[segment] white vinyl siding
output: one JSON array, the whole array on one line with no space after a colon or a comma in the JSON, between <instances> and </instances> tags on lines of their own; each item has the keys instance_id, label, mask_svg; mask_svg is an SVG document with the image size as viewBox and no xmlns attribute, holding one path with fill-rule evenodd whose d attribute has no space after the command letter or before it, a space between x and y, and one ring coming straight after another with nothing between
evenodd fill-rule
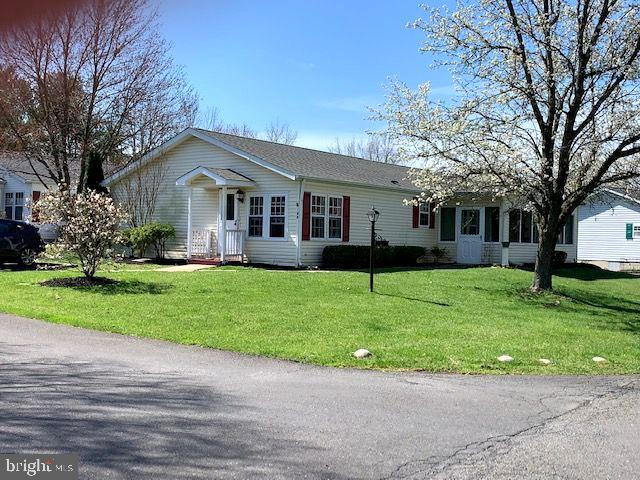
<instances>
[{"instance_id":1,"label":"white vinyl siding","mask_svg":"<svg viewBox=\"0 0 640 480\"><path fill-rule=\"evenodd\" d=\"M578 231L577 241L578 247L578 261L586 261L633 262L640 262L640 238L636 237L636 226L640 226L640 204L626 200L615 195L610 195L606 198L583 205L579 208L577 217ZM626 238L626 232L627 224L633 224L634 237L630 240Z\"/></svg>"},{"instance_id":2,"label":"white vinyl siding","mask_svg":"<svg viewBox=\"0 0 640 480\"><path fill-rule=\"evenodd\" d=\"M299 184L235 154L196 138L190 138L166 152L161 159L155 159L152 163L163 161L165 172L154 216L155 220L170 223L176 228L176 238L168 244L168 257L173 258L185 258L187 242L187 209L188 187L175 185L176 180L181 176L199 166L207 168L229 168L251 179L256 183L255 187L241 189L246 193L244 202L238 204L238 229L248 230L249 212L249 198L253 195L285 194L287 203L285 225L285 237L277 239L246 237L245 252L250 262L292 266L296 265L296 234L297 208ZM219 192L208 179L201 179L194 183L192 197L192 225L194 229L210 229L217 237ZM116 198L122 190L121 185L129 179L125 176L111 187ZM270 209L270 205L265 197L264 210ZM263 226L263 231L268 231L269 226L267 222ZM231 189L229 193L236 191Z\"/></svg>"},{"instance_id":3,"label":"white vinyl siding","mask_svg":"<svg viewBox=\"0 0 640 480\"><path fill-rule=\"evenodd\" d=\"M7 210L10 209L10 215L6 215L10 218L16 219L16 212L19 220L29 221L31 213L29 206L30 206L32 193L32 183L24 180L19 176L7 171L0 167L0 178L4 179L6 183L0 186L0 211L8 213ZM7 194L10 194L10 205L7 205ZM40 186L35 190L44 191L44 187Z\"/></svg>"},{"instance_id":4,"label":"white vinyl siding","mask_svg":"<svg viewBox=\"0 0 640 480\"><path fill-rule=\"evenodd\" d=\"M428 249L436 244L437 229L422 228L416 229L412 228L412 206L404 205L403 200L412 198L415 194L382 188L353 186L328 182L310 181L305 181L303 190L317 196L340 198L350 196L350 215L349 244L366 245L370 244L370 223L367 217L367 213L373 204L380 212L380 216L376 225L376 231L392 245L411 245L422 246ZM316 265L320 263L324 247L328 245L334 245L341 240L329 238L329 225L327 225L324 239L313 238L309 241L301 241L301 264L306 265ZM331 216L327 207L326 217L328 220Z\"/></svg>"}]
</instances>

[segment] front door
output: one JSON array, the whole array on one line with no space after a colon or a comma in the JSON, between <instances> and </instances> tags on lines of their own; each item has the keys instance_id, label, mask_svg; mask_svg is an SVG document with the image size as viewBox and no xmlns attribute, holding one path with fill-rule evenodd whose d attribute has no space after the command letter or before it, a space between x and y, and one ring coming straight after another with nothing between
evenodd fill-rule
<instances>
[{"instance_id":1,"label":"front door","mask_svg":"<svg viewBox=\"0 0 640 480\"><path fill-rule=\"evenodd\" d=\"M458 263L469 264L477 264L481 263L482 238L482 209L478 208L459 208L459 234L457 258Z\"/></svg>"},{"instance_id":2,"label":"front door","mask_svg":"<svg viewBox=\"0 0 640 480\"><path fill-rule=\"evenodd\" d=\"M226 230L236 230L238 227L238 207L235 193L228 193L226 201L226 210L225 214L226 224Z\"/></svg>"},{"instance_id":3,"label":"front door","mask_svg":"<svg viewBox=\"0 0 640 480\"><path fill-rule=\"evenodd\" d=\"M238 203L235 192L226 194L226 207L222 214L222 221L226 222L225 226L227 231L226 238L226 253L233 250L234 246L228 243L233 242L237 235L229 233L238 229L239 225L238 226L239 212ZM218 255L222 250L222 224L219 224L218 233ZM223 200L222 192L220 192L219 200L221 204Z\"/></svg>"}]
</instances>

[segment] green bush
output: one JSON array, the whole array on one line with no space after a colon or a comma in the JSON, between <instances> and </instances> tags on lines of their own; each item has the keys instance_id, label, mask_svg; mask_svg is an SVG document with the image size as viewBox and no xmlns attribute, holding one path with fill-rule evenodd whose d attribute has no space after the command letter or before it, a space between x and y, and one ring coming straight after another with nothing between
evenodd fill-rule
<instances>
[{"instance_id":1,"label":"green bush","mask_svg":"<svg viewBox=\"0 0 640 480\"><path fill-rule=\"evenodd\" d=\"M331 268L366 268L369 264L370 247L358 245L333 245L324 247L322 258L324 266ZM411 266L417 264L416 260L425 254L425 248L417 246L377 246L374 251L374 262L377 267Z\"/></svg>"},{"instance_id":2,"label":"green bush","mask_svg":"<svg viewBox=\"0 0 640 480\"><path fill-rule=\"evenodd\" d=\"M160 259L164 259L166 251L166 241L171 238L175 238L175 229L172 225L158 222L152 222L139 227L132 228L124 232L124 236L132 247L137 251L139 256L143 257L147 249L153 245L156 253L156 258Z\"/></svg>"},{"instance_id":3,"label":"green bush","mask_svg":"<svg viewBox=\"0 0 640 480\"><path fill-rule=\"evenodd\" d=\"M553 266L559 266L563 265L566 261L568 256L566 251L559 251L557 250L553 252L552 258L552 262Z\"/></svg>"}]
</instances>

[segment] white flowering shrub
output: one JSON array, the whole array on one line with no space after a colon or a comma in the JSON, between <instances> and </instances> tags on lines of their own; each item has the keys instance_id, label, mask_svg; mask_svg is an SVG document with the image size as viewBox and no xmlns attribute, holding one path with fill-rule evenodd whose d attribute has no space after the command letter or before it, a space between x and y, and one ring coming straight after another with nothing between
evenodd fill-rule
<instances>
[{"instance_id":1,"label":"white flowering shrub","mask_svg":"<svg viewBox=\"0 0 640 480\"><path fill-rule=\"evenodd\" d=\"M52 250L62 253L68 252L78 256L84 275L90 279L94 276L101 261L113 255L113 247L122 240L119 227L127 218L126 214L109 196L93 191L84 192L73 196L66 190L45 194L39 201L37 207L41 222L59 225L59 237Z\"/></svg>"}]
</instances>

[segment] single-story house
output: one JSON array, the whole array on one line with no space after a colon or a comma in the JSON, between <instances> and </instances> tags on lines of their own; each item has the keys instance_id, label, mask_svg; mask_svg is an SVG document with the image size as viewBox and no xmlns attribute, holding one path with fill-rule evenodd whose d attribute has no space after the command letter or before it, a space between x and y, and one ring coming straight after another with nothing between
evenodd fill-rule
<instances>
[{"instance_id":1,"label":"single-story house","mask_svg":"<svg viewBox=\"0 0 640 480\"><path fill-rule=\"evenodd\" d=\"M159 164L163 170L154 212L155 220L172 224L176 229L176 238L168 247L168 256L173 258L225 260L243 259L251 262L288 266L304 266L320 264L324 246L342 244L370 244L370 228L367 213L373 205L380 213L376 231L392 245L415 245L429 249L437 245L446 249L450 261L468 264L517 264L533 262L537 248L537 235L531 212L512 208L506 200L464 196L435 210L428 205L406 205L405 200L414 198L419 192L408 177L408 167L379 163L353 157L194 128L188 128L142 158L108 177L104 183L117 199L127 191L127 183L152 168L156 179ZM567 251L567 261L578 262L578 240L579 224L574 215L563 228L557 249Z\"/></svg>"}]
</instances>

